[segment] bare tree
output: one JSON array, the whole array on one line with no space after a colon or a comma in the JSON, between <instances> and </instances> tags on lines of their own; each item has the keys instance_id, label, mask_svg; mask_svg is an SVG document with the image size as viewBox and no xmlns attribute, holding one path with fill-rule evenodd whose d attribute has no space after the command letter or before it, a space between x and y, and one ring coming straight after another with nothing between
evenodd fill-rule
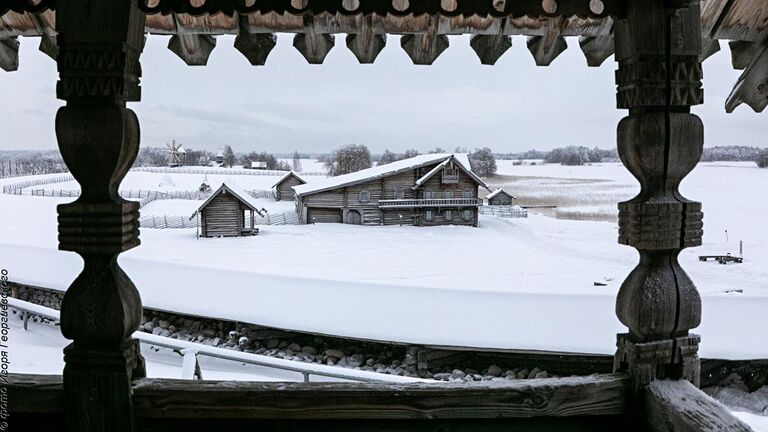
<instances>
[{"instance_id":1,"label":"bare tree","mask_svg":"<svg viewBox=\"0 0 768 432\"><path fill-rule=\"evenodd\" d=\"M494 155L490 148L485 147L481 149L477 149L469 154L469 159L472 170L477 174L483 177L489 177L494 175L497 171L497 167Z\"/></svg>"},{"instance_id":2,"label":"bare tree","mask_svg":"<svg viewBox=\"0 0 768 432\"><path fill-rule=\"evenodd\" d=\"M301 172L302 170L301 159L299 154L296 150L293 155L292 165L292 169L297 172Z\"/></svg>"},{"instance_id":3,"label":"bare tree","mask_svg":"<svg viewBox=\"0 0 768 432\"><path fill-rule=\"evenodd\" d=\"M224 160L224 165L228 167L232 167L235 163L236 161L236 157L233 150L230 145L226 145L224 148L223 152Z\"/></svg>"},{"instance_id":4,"label":"bare tree","mask_svg":"<svg viewBox=\"0 0 768 432\"><path fill-rule=\"evenodd\" d=\"M371 154L367 147L363 145L350 144L336 149L328 158L325 162L326 167L330 176L336 176L355 172L372 166Z\"/></svg>"},{"instance_id":5,"label":"bare tree","mask_svg":"<svg viewBox=\"0 0 768 432\"><path fill-rule=\"evenodd\" d=\"M401 159L401 157L387 149L385 149L385 150L382 154L379 161L379 165L383 165L391 163Z\"/></svg>"}]
</instances>

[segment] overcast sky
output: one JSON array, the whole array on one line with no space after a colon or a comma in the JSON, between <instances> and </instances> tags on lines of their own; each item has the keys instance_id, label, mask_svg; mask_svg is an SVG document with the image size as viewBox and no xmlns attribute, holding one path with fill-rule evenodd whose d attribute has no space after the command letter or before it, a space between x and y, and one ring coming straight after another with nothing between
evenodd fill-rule
<instances>
[{"instance_id":1,"label":"overcast sky","mask_svg":"<svg viewBox=\"0 0 768 432\"><path fill-rule=\"evenodd\" d=\"M309 65L292 46L292 35L281 35L265 67L253 67L233 46L233 37L220 37L206 67L189 67L167 49L168 37L150 36L143 55L142 102L130 104L141 120L141 146L161 146L173 138L190 148L215 150L228 143L237 151L322 152L347 143L364 143L373 151L444 148L488 146L498 152L544 149L568 145L598 146L607 148L615 146L616 123L626 112L615 109L614 61L611 57L601 68L588 68L575 38L569 38L569 48L549 67L536 67L522 37L513 38L513 47L493 66L482 66L469 46L469 37L451 37L451 45L431 67L413 65L399 44L399 38L392 35L374 65L359 65L351 52L346 49L343 35L336 35L336 44L322 65ZM0 72L0 150L55 148L54 115L61 102L55 99L56 63L37 50L38 38L22 38L19 71L11 73ZM731 68L727 43L722 51L705 62L705 105L694 108L705 122L705 146L734 144L765 147L768 128L764 115L754 113L745 105L729 116L724 110L724 102L740 72Z\"/></svg>"}]
</instances>

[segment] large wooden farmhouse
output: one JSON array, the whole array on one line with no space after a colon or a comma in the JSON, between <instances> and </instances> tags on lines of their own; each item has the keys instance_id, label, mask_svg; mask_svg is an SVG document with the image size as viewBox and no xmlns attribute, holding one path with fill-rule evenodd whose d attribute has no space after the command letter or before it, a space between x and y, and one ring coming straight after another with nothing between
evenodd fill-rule
<instances>
[{"instance_id":1,"label":"large wooden farmhouse","mask_svg":"<svg viewBox=\"0 0 768 432\"><path fill-rule=\"evenodd\" d=\"M250 201L250 197L245 193L238 193L223 183L190 217L190 220L199 214L199 234L203 237L226 237L256 235L259 231L254 226L254 214L263 215L259 209ZM249 212L249 218L245 219L245 212Z\"/></svg>"},{"instance_id":2,"label":"large wooden farmhouse","mask_svg":"<svg viewBox=\"0 0 768 432\"><path fill-rule=\"evenodd\" d=\"M467 154L429 154L415 157L295 187L297 211L303 223L342 223L372 225L414 225L419 226L442 225L477 225L478 215L478 206L482 205L482 200L478 198L478 187L488 188L485 182L470 170Z\"/></svg>"}]
</instances>

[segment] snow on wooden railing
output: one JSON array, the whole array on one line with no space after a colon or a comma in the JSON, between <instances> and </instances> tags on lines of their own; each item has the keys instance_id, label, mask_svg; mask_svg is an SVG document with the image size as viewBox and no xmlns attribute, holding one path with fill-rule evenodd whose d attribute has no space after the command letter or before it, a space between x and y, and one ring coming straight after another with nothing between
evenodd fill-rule
<instances>
[{"instance_id":1,"label":"snow on wooden railing","mask_svg":"<svg viewBox=\"0 0 768 432\"><path fill-rule=\"evenodd\" d=\"M241 352L136 331L132 336L146 344L170 349L182 355L182 378L192 379L203 377L198 358L203 356L302 374L304 381L308 383L311 375L359 382L402 383L435 382L431 380L378 373L354 369L346 369L341 367L307 363L270 357L251 353ZM8 298L8 305L13 309L19 310L25 314L24 319L28 322L28 316L35 315L58 322L60 318L60 311L14 298Z\"/></svg>"},{"instance_id":2,"label":"snow on wooden railing","mask_svg":"<svg viewBox=\"0 0 768 432\"><path fill-rule=\"evenodd\" d=\"M484 215L488 215L500 217L511 218L528 218L528 211L522 207L516 206L501 206L493 205L491 206L483 206L479 208L479 213Z\"/></svg>"},{"instance_id":3,"label":"snow on wooden railing","mask_svg":"<svg viewBox=\"0 0 768 432\"><path fill-rule=\"evenodd\" d=\"M446 207L469 206L482 206L482 199L476 198L446 198L442 199L403 199L381 200L378 201L380 208L398 208L421 207Z\"/></svg>"}]
</instances>

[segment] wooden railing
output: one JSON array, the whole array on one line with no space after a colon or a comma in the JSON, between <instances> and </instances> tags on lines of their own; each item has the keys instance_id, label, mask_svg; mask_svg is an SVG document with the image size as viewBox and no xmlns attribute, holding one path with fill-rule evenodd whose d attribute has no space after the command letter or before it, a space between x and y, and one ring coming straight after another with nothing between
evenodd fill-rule
<instances>
[{"instance_id":1,"label":"wooden railing","mask_svg":"<svg viewBox=\"0 0 768 432\"><path fill-rule=\"evenodd\" d=\"M379 208L404 208L427 207L456 207L477 206L481 206L483 203L482 199L476 198L449 198L445 199L403 199L379 200Z\"/></svg>"}]
</instances>

